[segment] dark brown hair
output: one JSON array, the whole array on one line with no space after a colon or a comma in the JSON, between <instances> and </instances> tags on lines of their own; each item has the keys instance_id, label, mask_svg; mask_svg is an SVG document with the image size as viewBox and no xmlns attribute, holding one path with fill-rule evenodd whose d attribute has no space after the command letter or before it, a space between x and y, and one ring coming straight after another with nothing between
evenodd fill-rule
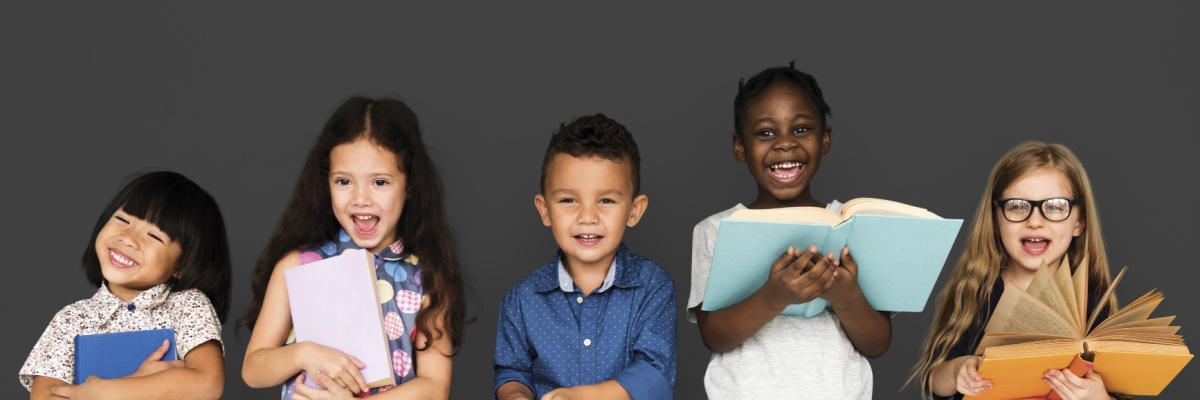
<instances>
[{"instance_id":1,"label":"dark brown hair","mask_svg":"<svg viewBox=\"0 0 1200 400\"><path fill-rule=\"evenodd\" d=\"M567 154L576 158L596 156L618 163L628 163L631 171L631 181L633 185L633 196L640 194L640 158L637 145L631 134L623 125L601 113L595 115L580 117L568 124L562 124L557 131L553 134L542 164L541 187L544 195L548 165L557 154Z\"/></svg>"},{"instance_id":2,"label":"dark brown hair","mask_svg":"<svg viewBox=\"0 0 1200 400\"><path fill-rule=\"evenodd\" d=\"M328 180L331 150L337 146L364 138L393 152L400 164L398 168L407 175L407 194L397 229L407 248L419 257L424 290L428 297L428 303L417 316L417 327L429 340L423 345L417 344L419 350L425 350L435 340L448 335L455 353L461 345L465 312L464 287L454 238L446 220L441 180L422 140L417 117L409 107L399 100L354 97L342 104L329 119L308 155L293 193L268 244L259 257L252 277L253 303L237 323L253 329L260 312L268 283L276 263L290 252L306 245L313 245L334 240L341 227L334 216ZM442 329L435 329L434 318L442 318Z\"/></svg>"}]
</instances>

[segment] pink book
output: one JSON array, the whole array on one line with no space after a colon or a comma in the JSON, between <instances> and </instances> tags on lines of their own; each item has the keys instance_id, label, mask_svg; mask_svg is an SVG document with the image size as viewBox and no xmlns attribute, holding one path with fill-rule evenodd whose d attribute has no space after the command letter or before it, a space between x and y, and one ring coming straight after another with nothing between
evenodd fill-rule
<instances>
[{"instance_id":1,"label":"pink book","mask_svg":"<svg viewBox=\"0 0 1200 400\"><path fill-rule=\"evenodd\" d=\"M296 342L309 341L337 349L358 359L367 366L360 372L370 387L378 387L395 384L380 305L376 293L376 279L374 261L370 253L364 250L353 250L334 257L296 267L284 272ZM312 376L304 380L309 386L318 387Z\"/></svg>"}]
</instances>

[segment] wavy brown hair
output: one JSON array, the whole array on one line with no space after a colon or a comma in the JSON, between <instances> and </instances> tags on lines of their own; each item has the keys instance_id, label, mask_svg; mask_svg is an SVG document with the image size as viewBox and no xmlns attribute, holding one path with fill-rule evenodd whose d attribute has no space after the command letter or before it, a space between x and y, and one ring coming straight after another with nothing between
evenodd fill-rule
<instances>
[{"instance_id":1,"label":"wavy brown hair","mask_svg":"<svg viewBox=\"0 0 1200 400\"><path fill-rule=\"evenodd\" d=\"M447 335L452 343L452 356L461 346L465 313L464 287L454 238L447 222L443 202L443 187L433 162L424 146L416 114L400 100L354 97L342 104L329 119L307 157L292 195L266 247L258 258L252 277L253 303L237 323L253 329L260 312L268 283L276 263L290 252L304 246L333 241L341 227L334 216L328 179L331 150L337 146L364 138L393 152L400 164L398 168L407 175L407 194L397 229L407 248L420 257L423 287L428 297L428 304L418 313L416 325L428 341L417 350L426 350L433 341ZM436 317L442 319L441 329L433 329Z\"/></svg>"},{"instance_id":2,"label":"wavy brown hair","mask_svg":"<svg viewBox=\"0 0 1200 400\"><path fill-rule=\"evenodd\" d=\"M931 372L934 366L946 360L947 355L959 340L975 340L961 337L972 324L985 324L987 316L978 315L982 307L990 301L992 288L1003 269L1008 267L1010 260L1000 240L993 201L1010 185L1030 172L1043 168L1052 168L1062 172L1066 177L1080 202L1075 205L1082 214L1086 225L1080 237L1073 238L1066 252L1072 273L1078 269L1083 260L1087 260L1089 294L1103 294L1111 284L1108 262L1099 221L1099 214L1088 177L1081 163L1071 151L1062 145L1027 141L1010 150L993 168L974 217L972 228L963 253L939 297L937 312L923 346L921 358L914 367L905 385L918 381L926 398L932 393ZM1110 314L1116 310L1116 298L1112 295L1107 303Z\"/></svg>"}]
</instances>

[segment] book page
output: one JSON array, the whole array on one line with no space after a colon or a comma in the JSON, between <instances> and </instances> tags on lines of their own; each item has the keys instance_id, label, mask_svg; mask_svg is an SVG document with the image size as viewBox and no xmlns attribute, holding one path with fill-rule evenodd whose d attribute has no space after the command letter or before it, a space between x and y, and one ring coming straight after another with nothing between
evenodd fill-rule
<instances>
[{"instance_id":1,"label":"book page","mask_svg":"<svg viewBox=\"0 0 1200 400\"><path fill-rule=\"evenodd\" d=\"M1120 309L1111 315L1094 329L1097 331L1117 325L1146 320L1163 299L1160 294L1156 298L1141 304L1131 304Z\"/></svg>"},{"instance_id":2,"label":"book page","mask_svg":"<svg viewBox=\"0 0 1200 400\"><path fill-rule=\"evenodd\" d=\"M986 333L977 346L976 355L982 355L987 348L1003 346L1009 346L1018 344L1056 340L1071 340L1075 342L1080 342L1076 339L1062 336L1039 334L1009 333Z\"/></svg>"},{"instance_id":3,"label":"book page","mask_svg":"<svg viewBox=\"0 0 1200 400\"><path fill-rule=\"evenodd\" d=\"M1068 308L1069 314L1068 319L1077 323L1078 328L1083 330L1084 321L1086 310L1078 307L1076 292L1074 288L1069 266L1068 256L1064 255L1063 260L1053 278L1054 285L1058 288Z\"/></svg>"},{"instance_id":4,"label":"book page","mask_svg":"<svg viewBox=\"0 0 1200 400\"><path fill-rule=\"evenodd\" d=\"M1142 353L1167 354L1175 354L1186 355L1190 353L1187 347L1181 344L1157 343L1142 343L1119 341L1097 340L1093 341L1089 339L1088 344L1089 349L1094 352L1098 352L1102 351L1113 352Z\"/></svg>"},{"instance_id":5,"label":"book page","mask_svg":"<svg viewBox=\"0 0 1200 400\"><path fill-rule=\"evenodd\" d=\"M1088 282L1089 277L1087 268L1088 258L1086 252L1078 270L1072 275L1073 283L1073 289L1075 293L1075 298L1076 309L1080 311L1078 323L1082 326L1086 326L1087 320L1087 298L1089 289Z\"/></svg>"},{"instance_id":6,"label":"book page","mask_svg":"<svg viewBox=\"0 0 1200 400\"><path fill-rule=\"evenodd\" d=\"M1058 339L1045 341L1016 344L1012 345L989 347L983 351L983 355L984 359L997 359L1055 354L1073 353L1078 354L1084 349L1081 341L1073 339Z\"/></svg>"},{"instance_id":7,"label":"book page","mask_svg":"<svg viewBox=\"0 0 1200 400\"><path fill-rule=\"evenodd\" d=\"M1064 321L1073 322L1077 320L1071 309L1067 300L1060 291L1058 286L1053 282L1047 263L1044 260L1039 268L1035 273L1034 277L1026 290L1026 292L1059 315ZM1078 332L1077 337L1083 338L1082 328L1074 324L1070 324Z\"/></svg>"},{"instance_id":8,"label":"book page","mask_svg":"<svg viewBox=\"0 0 1200 400\"><path fill-rule=\"evenodd\" d=\"M984 332L1035 333L1056 335L1083 339L1074 324L1062 318L1057 312L1043 304L1031 295L1015 286L1006 284L1005 290L1001 297L989 322ZM1013 318L1014 314L1021 317Z\"/></svg>"},{"instance_id":9,"label":"book page","mask_svg":"<svg viewBox=\"0 0 1200 400\"><path fill-rule=\"evenodd\" d=\"M1087 330L1090 331L1097 319L1100 311L1104 308L1119 282L1128 267L1124 267L1112 281L1107 291L1100 298L1087 323ZM1108 319L1113 319L1114 315L1110 315ZM1122 311L1118 310L1116 314L1118 314Z\"/></svg>"},{"instance_id":10,"label":"book page","mask_svg":"<svg viewBox=\"0 0 1200 400\"><path fill-rule=\"evenodd\" d=\"M776 222L825 224L835 226L844 220L841 216L823 208L817 207L789 207L785 208L763 209L748 209L738 210L728 217L729 220L742 220Z\"/></svg>"},{"instance_id":11,"label":"book page","mask_svg":"<svg viewBox=\"0 0 1200 400\"><path fill-rule=\"evenodd\" d=\"M848 219L856 214L865 214L899 216L925 218L942 218L923 208L913 206L893 201L874 198L857 198L843 203L841 211L842 219Z\"/></svg>"}]
</instances>

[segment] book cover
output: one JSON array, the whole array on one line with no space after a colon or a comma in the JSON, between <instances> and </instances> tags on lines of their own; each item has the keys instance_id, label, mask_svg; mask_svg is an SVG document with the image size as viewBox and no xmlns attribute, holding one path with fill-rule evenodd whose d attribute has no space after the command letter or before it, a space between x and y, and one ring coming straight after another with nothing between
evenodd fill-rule
<instances>
[{"instance_id":1,"label":"book cover","mask_svg":"<svg viewBox=\"0 0 1200 400\"><path fill-rule=\"evenodd\" d=\"M371 388L395 384L379 300L376 291L374 257L366 250L354 250L319 261L296 267L284 272L296 342L309 341L337 349L358 359L366 365L360 372ZM319 387L310 376L304 383L314 387Z\"/></svg>"},{"instance_id":2,"label":"book cover","mask_svg":"<svg viewBox=\"0 0 1200 400\"><path fill-rule=\"evenodd\" d=\"M792 209L751 210L771 221L735 219L737 214L721 221L702 310L718 310L737 303L751 295L767 280L772 262L790 246L802 249L815 244L822 254L831 252L840 258L842 246L848 246L859 267L858 283L868 301L877 311L922 312L962 224L961 219L942 219L922 209L921 217L904 216L898 212L857 211L845 221L831 227L839 218L827 210L809 207ZM790 305L782 314L812 317L826 308L828 302L819 298L807 303ZM777 222L798 219L823 219L823 223ZM796 211L807 213L825 212L834 217L807 216ZM843 212L855 208L853 200L843 205Z\"/></svg>"},{"instance_id":3,"label":"book cover","mask_svg":"<svg viewBox=\"0 0 1200 400\"><path fill-rule=\"evenodd\" d=\"M161 360L166 361L176 360L175 341L175 331L171 329L150 330L84 335L76 335L75 340L75 367L74 384L82 384L90 375L105 379L112 379L124 377L133 374L148 356L154 352L165 340L170 340L170 347Z\"/></svg>"}]
</instances>

